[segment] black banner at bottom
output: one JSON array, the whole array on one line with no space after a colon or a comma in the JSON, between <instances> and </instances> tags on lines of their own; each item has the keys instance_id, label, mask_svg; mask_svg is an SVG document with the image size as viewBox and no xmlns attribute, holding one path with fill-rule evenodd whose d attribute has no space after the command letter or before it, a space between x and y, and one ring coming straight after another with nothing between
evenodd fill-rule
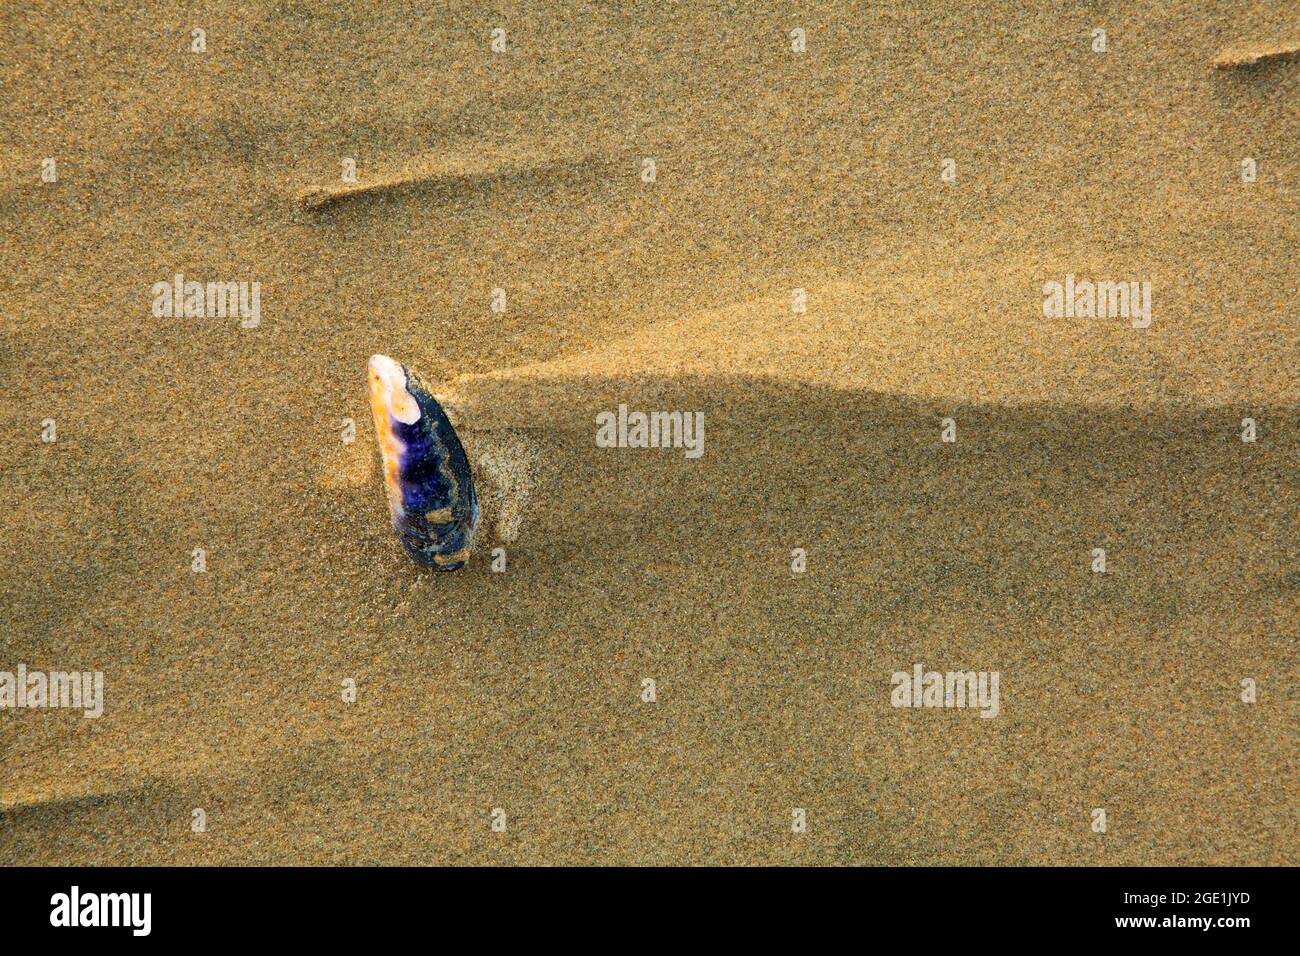
<instances>
[{"instance_id":1,"label":"black banner at bottom","mask_svg":"<svg viewBox=\"0 0 1300 956\"><path fill-rule=\"evenodd\" d=\"M665 942L683 938L675 924L725 931L732 942L781 930L846 933L859 940L894 931L949 945L982 941L1108 938L1147 942L1204 940L1226 946L1269 938L1287 927L1290 872L1278 869L1232 868L1070 869L678 869L558 870L506 869L11 868L0 870L0 911L7 944L38 937L51 943L75 933L80 944L96 939L214 943L288 934L299 944L316 940L332 945L402 939L425 928L525 932L531 940L598 938L611 931L628 933L629 945L644 933Z\"/></svg>"}]
</instances>

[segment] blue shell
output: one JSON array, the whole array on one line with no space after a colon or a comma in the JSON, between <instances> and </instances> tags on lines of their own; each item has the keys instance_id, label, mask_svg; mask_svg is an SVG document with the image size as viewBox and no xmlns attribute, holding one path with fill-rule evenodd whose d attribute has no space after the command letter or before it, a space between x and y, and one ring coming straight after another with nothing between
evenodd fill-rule
<instances>
[{"instance_id":1,"label":"blue shell","mask_svg":"<svg viewBox=\"0 0 1300 956\"><path fill-rule=\"evenodd\" d=\"M407 381L407 390L419 405L421 416L412 424L390 419L392 432L405 447L399 463L398 478L401 495L400 505L392 506L392 522L408 554L420 565L437 571L455 571L466 565L474 542L480 511L470 465L462 445L441 405L411 371L402 365Z\"/></svg>"}]
</instances>

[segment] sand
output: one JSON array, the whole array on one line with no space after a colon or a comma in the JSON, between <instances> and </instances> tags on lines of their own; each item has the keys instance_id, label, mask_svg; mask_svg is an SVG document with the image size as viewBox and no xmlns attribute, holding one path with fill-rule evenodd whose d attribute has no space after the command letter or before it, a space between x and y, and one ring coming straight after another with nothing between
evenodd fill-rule
<instances>
[{"instance_id":1,"label":"sand","mask_svg":"<svg viewBox=\"0 0 1300 956\"><path fill-rule=\"evenodd\" d=\"M1294 2L971 4L678 5L215 2L205 6L18 3L0 8L0 430L0 669L103 671L104 714L0 709L0 863L1294 864L1300 860L1295 794L1298 194L1296 63ZM394 355L439 388L471 427L529 449L537 483L501 574L485 542L465 572L432 576L412 565L389 528L364 385L370 353ZM705 412L705 453L595 447L595 414L618 407ZM1001 674L999 714L891 707L891 674L914 666ZM1043 284L1067 276L1151 281L1153 321L1043 316ZM174 277L261 283L260 325L219 317L154 317L152 286Z\"/></svg>"}]
</instances>

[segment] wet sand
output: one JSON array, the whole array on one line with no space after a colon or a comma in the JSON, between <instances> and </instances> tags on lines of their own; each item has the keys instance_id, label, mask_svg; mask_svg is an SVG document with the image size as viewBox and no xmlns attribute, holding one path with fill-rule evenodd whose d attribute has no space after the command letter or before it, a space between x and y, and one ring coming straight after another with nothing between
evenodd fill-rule
<instances>
[{"instance_id":1,"label":"wet sand","mask_svg":"<svg viewBox=\"0 0 1300 956\"><path fill-rule=\"evenodd\" d=\"M0 450L6 507L0 514L0 669L102 670L104 715L0 709L0 863L407 863L1296 864L1295 752L1297 423L1297 68L1293 56L1216 70L1220 50L1286 48L1300 33L1292 3L1218 3L1133 10L1064 3L1031 15L1001 0L973 12L942 4L830 5L813 14L753 3L635 12L588 4L432 9L426 4L215 4L199 23L178 8L99 15L90 31L75 4L4 8L0 134ZM433 576L409 563L388 525L364 383L371 352L394 355L455 400L474 427L523 437L536 452L540 480L503 574L483 546L466 572ZM1152 281L1151 328L1120 318L1044 318L1042 284L1068 275ZM618 407L704 411L706 452L596 448L594 415ZM891 707L891 673L926 668L1001 673L1000 714ZM199 281L260 281L261 321L152 316L150 287L180 272ZM356 158L362 190L304 207L303 196L339 190L341 158ZM207 53L188 52L192 27L207 30ZM58 182L41 184L42 158L57 158ZM507 52L490 51L494 26L507 27ZM807 810L808 832L791 833L792 808ZM791 573L791 549L807 550L807 572Z\"/></svg>"}]
</instances>

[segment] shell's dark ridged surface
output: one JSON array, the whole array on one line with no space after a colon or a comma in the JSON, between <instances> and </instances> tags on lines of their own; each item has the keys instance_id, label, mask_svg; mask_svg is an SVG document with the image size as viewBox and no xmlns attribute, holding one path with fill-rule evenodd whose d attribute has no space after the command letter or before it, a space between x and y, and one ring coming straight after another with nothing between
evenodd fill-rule
<instances>
[{"instance_id":1,"label":"shell's dark ridged surface","mask_svg":"<svg viewBox=\"0 0 1300 956\"><path fill-rule=\"evenodd\" d=\"M479 506L469 463L462 445L442 407L413 373L403 367L407 380L407 390L417 401L421 414L413 424L392 421L393 432L405 447L400 464L402 505L393 515L393 525L409 555L422 566L441 571L454 571L464 566L472 549L479 516Z\"/></svg>"}]
</instances>

